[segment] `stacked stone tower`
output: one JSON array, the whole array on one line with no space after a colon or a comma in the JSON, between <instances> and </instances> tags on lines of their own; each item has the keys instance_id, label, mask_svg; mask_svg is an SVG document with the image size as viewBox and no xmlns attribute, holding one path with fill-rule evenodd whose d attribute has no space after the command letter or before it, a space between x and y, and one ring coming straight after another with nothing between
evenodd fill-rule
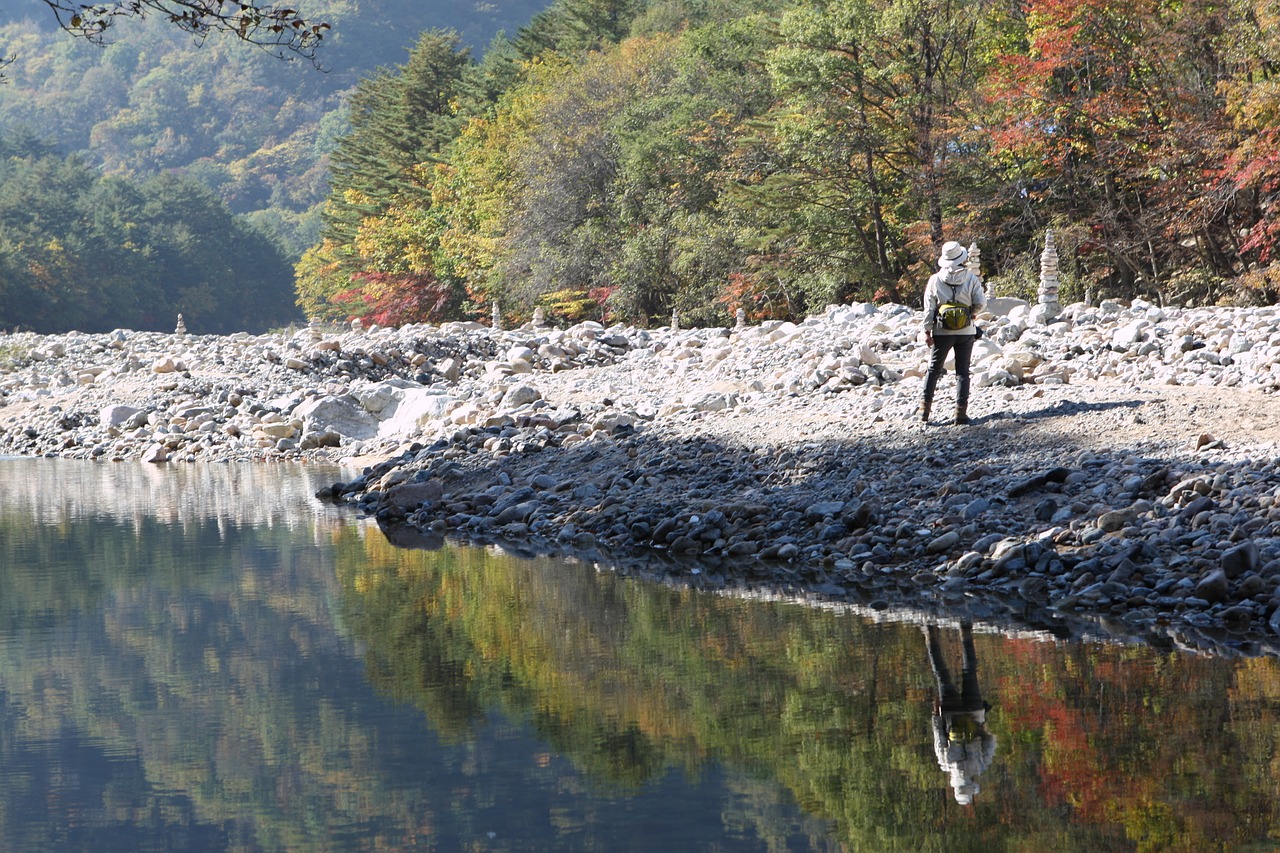
<instances>
[{"instance_id":1,"label":"stacked stone tower","mask_svg":"<svg viewBox=\"0 0 1280 853\"><path fill-rule=\"evenodd\" d=\"M1048 229L1046 233L1045 244L1041 257L1040 283L1038 297L1038 312L1047 322L1056 318L1060 311L1059 296L1058 298L1059 284L1058 257L1052 229Z\"/></svg>"},{"instance_id":2,"label":"stacked stone tower","mask_svg":"<svg viewBox=\"0 0 1280 853\"><path fill-rule=\"evenodd\" d=\"M975 242L970 244L967 250L968 256L965 266L975 276L982 282L981 265L981 253L979 248ZM989 286L986 287L986 294L989 301L992 295Z\"/></svg>"}]
</instances>

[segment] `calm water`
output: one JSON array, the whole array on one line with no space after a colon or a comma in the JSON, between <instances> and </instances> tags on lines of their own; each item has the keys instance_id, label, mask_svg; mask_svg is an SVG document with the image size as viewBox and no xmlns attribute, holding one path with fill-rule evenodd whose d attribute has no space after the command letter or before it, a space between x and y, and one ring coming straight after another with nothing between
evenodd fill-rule
<instances>
[{"instance_id":1,"label":"calm water","mask_svg":"<svg viewBox=\"0 0 1280 853\"><path fill-rule=\"evenodd\" d=\"M1122 645L1070 645L943 624L937 630L787 604L716 597L618 578L576 562L521 560L489 549L398 550L377 529L310 497L334 472L274 466L147 466L0 459L0 851L385 851L1198 850L1274 849L1280 834L1280 670L1274 659L1219 660Z\"/></svg>"}]
</instances>

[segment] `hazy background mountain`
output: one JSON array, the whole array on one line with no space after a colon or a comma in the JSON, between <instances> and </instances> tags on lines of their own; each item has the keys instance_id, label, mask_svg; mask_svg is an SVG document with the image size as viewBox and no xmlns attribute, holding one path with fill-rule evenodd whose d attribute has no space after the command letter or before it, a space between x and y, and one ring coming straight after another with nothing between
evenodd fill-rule
<instances>
[{"instance_id":1,"label":"hazy background mountain","mask_svg":"<svg viewBox=\"0 0 1280 853\"><path fill-rule=\"evenodd\" d=\"M308 19L329 21L334 27L321 50L322 71L303 60L285 61L230 38L211 38L201 46L159 17L120 22L103 48L60 33L52 16L41 3L31 0L0 7L0 55L13 57L0 88L0 134L22 129L108 175L142 180L167 172L195 177L222 198L231 210L278 236L292 257L315 242L318 231L317 208L327 194L325 156L345 129L344 97L359 79L377 68L402 65L422 29L454 29L478 56L500 31L513 34L547 3L542 0L446 0L424 3L413 0L319 0L303 7Z\"/></svg>"}]
</instances>

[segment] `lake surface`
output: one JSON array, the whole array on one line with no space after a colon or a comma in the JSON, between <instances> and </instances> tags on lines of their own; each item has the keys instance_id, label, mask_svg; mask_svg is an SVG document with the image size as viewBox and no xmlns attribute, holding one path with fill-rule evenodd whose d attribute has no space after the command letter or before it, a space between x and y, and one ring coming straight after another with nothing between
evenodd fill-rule
<instances>
[{"instance_id":1,"label":"lake surface","mask_svg":"<svg viewBox=\"0 0 1280 853\"><path fill-rule=\"evenodd\" d=\"M147 466L44 460L0 460L0 851L733 851L1266 850L1280 842L1280 668L1274 658L1218 659L1133 645L1063 643L1030 633L1008 637L982 625L924 625L790 603L715 596L617 576L577 561L520 559L494 548L394 548L376 527L311 498L334 470L272 465Z\"/></svg>"}]
</instances>

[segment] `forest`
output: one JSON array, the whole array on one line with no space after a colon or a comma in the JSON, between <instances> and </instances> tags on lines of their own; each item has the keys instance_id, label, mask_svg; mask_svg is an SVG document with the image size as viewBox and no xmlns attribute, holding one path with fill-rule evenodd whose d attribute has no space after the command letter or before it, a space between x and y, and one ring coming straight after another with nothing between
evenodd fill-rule
<instances>
[{"instance_id":1,"label":"forest","mask_svg":"<svg viewBox=\"0 0 1280 853\"><path fill-rule=\"evenodd\" d=\"M202 227L208 240L225 244L239 238L219 230L234 219L236 232L253 241L271 244L271 260L241 270L244 280L219 284L216 270L176 267L164 278L165 299L157 303L146 258L154 246L135 247L137 234L74 216L69 205L60 221L23 220L21 206L43 209L68 201L46 198L34 173L23 188L30 198L12 198L14 217L0 228L5 260L0 275L0 328L19 326L45 332L130 327L169 331L181 311L191 332L259 331L303 318L295 303L292 265L319 236L319 210L327 195L327 156L346 127L345 99L360 78L405 58L419 31L430 26L449 27L477 49L505 29L513 32L544 5L543 0L508 0L483 4L454 0L421 4L413 0L316 0L303 4L308 16L331 26L312 63L298 56L287 60L221 33L198 41L160 15L119 19L97 44L62 31L42 0L0 4L0 138L5 139L6 173L14 176L52 155L134 191L156 178L179 179L196 194L189 199L170 188L171 217L184 221L203 212L212 197L215 209ZM99 252L138 260L142 265L110 280L98 279ZM150 304L146 312L116 309L131 274L138 286L125 300ZM60 264L48 264L44 248L54 239L65 248ZM72 246L88 231L96 232L89 254L75 255ZM89 319L69 307L86 294L96 305ZM24 146L38 142L41 154L33 160ZM225 303L213 320L208 300ZM256 293L252 305L241 301L246 290Z\"/></svg>"},{"instance_id":2,"label":"forest","mask_svg":"<svg viewBox=\"0 0 1280 853\"><path fill-rule=\"evenodd\" d=\"M333 153L321 238L297 266L300 303L311 316L366 315L386 324L488 314L495 301L505 316L526 317L537 305L556 318L662 324L674 313L690 324L725 324L740 307L751 317L799 317L840 300L916 302L943 240L977 244L988 283L997 295L1034 296L1045 230L1052 227L1062 260L1063 300L1141 297L1163 304L1246 304L1275 301L1277 219L1280 28L1275 4L1243 0L1224 3L1027 0L814 0L779 4L753 0L558 0L508 43L494 46L478 60L444 34L426 32L402 67L362 79L351 99L351 126Z\"/></svg>"},{"instance_id":3,"label":"forest","mask_svg":"<svg viewBox=\"0 0 1280 853\"><path fill-rule=\"evenodd\" d=\"M916 302L942 240L978 245L988 286L998 295L1034 296L1045 231L1052 227L1061 259L1064 300L1142 297L1161 304L1268 304L1275 301L1280 109L1280 11L1265 2L903 0L560 0L547 4L446 4L427 16L405 0L327 0L307 7L334 27L317 54L322 70L213 37L197 48L162 22L144 20L100 49L28 19L0 12L0 43L16 56L0 89L0 132L26 129L106 176L135 183L174 173L203 186L293 265L288 295L309 318L398 324L449 319L526 318L539 306L554 320L666 324L674 311L686 324L724 324L741 308L750 318L801 317L834 301ZM40 321L11 311L32 286L6 272L0 283L0 324L71 328L77 320L54 307ZM6 239L14 268L41 264L27 239ZM60 282L45 272L44 292L105 287L93 279Z\"/></svg>"}]
</instances>

